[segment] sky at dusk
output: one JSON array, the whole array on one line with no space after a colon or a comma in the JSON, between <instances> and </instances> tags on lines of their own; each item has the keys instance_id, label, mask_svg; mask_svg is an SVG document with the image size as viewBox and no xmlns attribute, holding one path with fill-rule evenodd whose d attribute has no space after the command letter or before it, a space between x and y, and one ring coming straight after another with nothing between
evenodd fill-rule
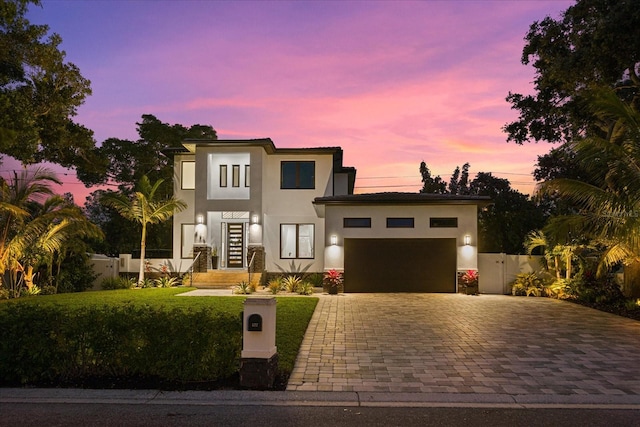
<instances>
[{"instance_id":1,"label":"sky at dusk","mask_svg":"<svg viewBox=\"0 0 640 427\"><path fill-rule=\"evenodd\" d=\"M481 171L509 179L514 187L527 194L534 188L531 173L538 155L548 152L552 146L545 143L520 146L507 142L501 127L518 116L504 99L509 92L532 93L533 68L520 63L525 34L532 23L547 16L556 18L574 2L565 0L441 1L257 1L44 1L42 8L31 7L28 17L32 23L45 24L62 36L67 61L75 63L94 89L74 120L93 130L98 143L110 137L137 140L136 124L143 114L152 114L166 124L212 124L221 140L270 137L278 147L342 146L346 165L357 167L356 192L418 191L421 186L418 166L423 159L432 171L447 180L455 167L469 161L472 176ZM90 190L73 183L73 172L63 177L66 191L72 191L80 205Z\"/></svg>"}]
</instances>

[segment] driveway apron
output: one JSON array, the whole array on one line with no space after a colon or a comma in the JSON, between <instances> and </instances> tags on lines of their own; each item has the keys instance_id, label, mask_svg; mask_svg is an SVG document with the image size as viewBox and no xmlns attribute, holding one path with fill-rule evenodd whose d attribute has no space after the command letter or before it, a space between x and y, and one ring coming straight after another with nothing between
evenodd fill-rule
<instances>
[{"instance_id":1,"label":"driveway apron","mask_svg":"<svg viewBox=\"0 0 640 427\"><path fill-rule=\"evenodd\" d=\"M411 392L434 393L488 393L570 395L640 395L640 322L601 312L567 302L550 299L486 295L470 296L459 294L342 294L336 296L322 295L305 335L287 390L300 391Z\"/></svg>"}]
</instances>

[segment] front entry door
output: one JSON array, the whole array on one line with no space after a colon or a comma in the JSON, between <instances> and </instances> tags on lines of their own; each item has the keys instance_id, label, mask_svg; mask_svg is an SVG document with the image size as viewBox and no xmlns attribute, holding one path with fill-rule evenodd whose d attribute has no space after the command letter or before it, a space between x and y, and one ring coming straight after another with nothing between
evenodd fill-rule
<instances>
[{"instance_id":1,"label":"front entry door","mask_svg":"<svg viewBox=\"0 0 640 427\"><path fill-rule=\"evenodd\" d=\"M227 223L227 268L242 268L244 264L243 261L244 235L244 223Z\"/></svg>"}]
</instances>

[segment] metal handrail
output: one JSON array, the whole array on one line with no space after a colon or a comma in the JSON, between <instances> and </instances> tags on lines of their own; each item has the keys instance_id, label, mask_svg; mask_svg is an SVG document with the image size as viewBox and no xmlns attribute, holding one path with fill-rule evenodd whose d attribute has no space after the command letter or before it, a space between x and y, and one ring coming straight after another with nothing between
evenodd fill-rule
<instances>
[{"instance_id":1,"label":"metal handrail","mask_svg":"<svg viewBox=\"0 0 640 427\"><path fill-rule=\"evenodd\" d=\"M201 254L202 254L202 252L198 252L196 256L193 260L190 266L187 270L189 272L190 280L190 287L192 287L193 283L193 267L196 262Z\"/></svg>"},{"instance_id":2,"label":"metal handrail","mask_svg":"<svg viewBox=\"0 0 640 427\"><path fill-rule=\"evenodd\" d=\"M249 286L252 282L252 267L256 253L257 252L253 252L248 266L249 284Z\"/></svg>"}]
</instances>

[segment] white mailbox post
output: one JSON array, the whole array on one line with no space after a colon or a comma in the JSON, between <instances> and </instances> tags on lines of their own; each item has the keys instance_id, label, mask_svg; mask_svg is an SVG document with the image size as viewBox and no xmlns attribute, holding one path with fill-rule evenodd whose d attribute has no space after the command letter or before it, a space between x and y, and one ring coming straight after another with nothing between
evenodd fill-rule
<instances>
[{"instance_id":1,"label":"white mailbox post","mask_svg":"<svg viewBox=\"0 0 640 427\"><path fill-rule=\"evenodd\" d=\"M249 297L244 301L243 322L243 346L241 354L240 379L240 386L255 389L267 389L273 387L278 364L277 348L275 344L276 332L276 299L272 297Z\"/></svg>"}]
</instances>

